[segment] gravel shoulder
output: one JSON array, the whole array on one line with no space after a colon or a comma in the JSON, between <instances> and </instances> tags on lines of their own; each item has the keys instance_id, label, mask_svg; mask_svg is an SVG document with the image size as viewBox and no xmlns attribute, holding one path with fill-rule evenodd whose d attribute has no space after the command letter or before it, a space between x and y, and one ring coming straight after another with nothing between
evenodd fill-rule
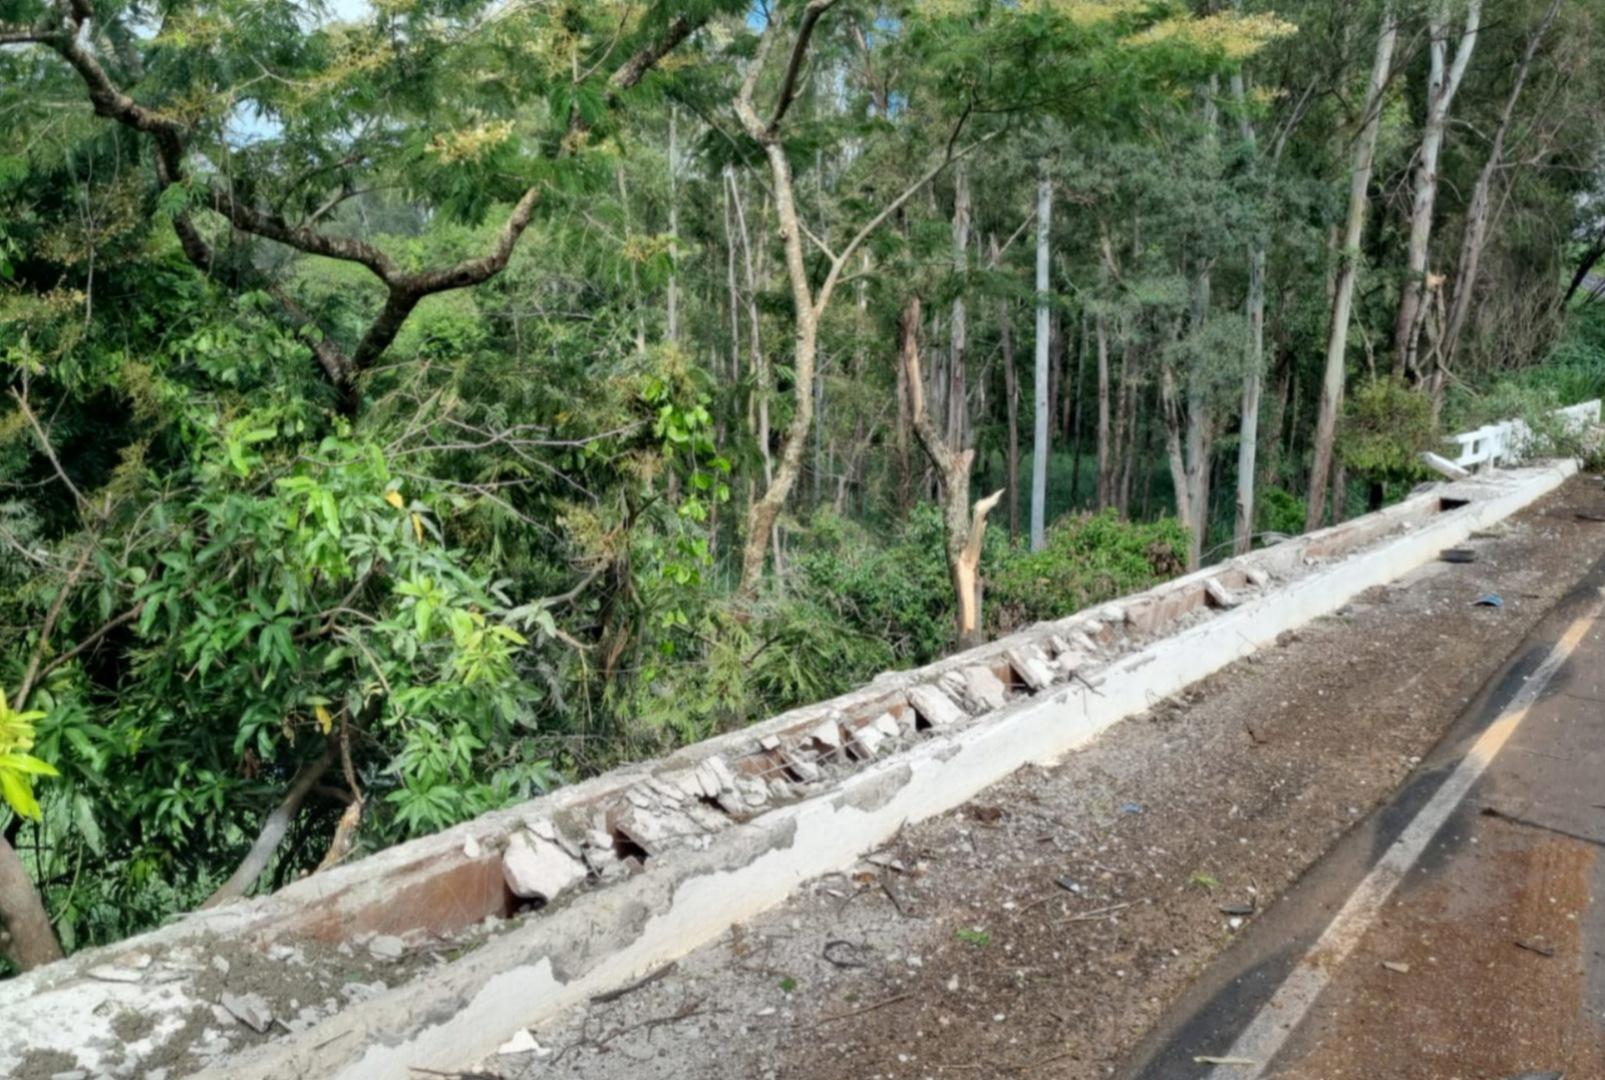
<instances>
[{"instance_id":1,"label":"gravel shoulder","mask_svg":"<svg viewBox=\"0 0 1605 1080\"><path fill-rule=\"evenodd\" d=\"M1472 543L1475 563L1432 563L1221 673L1119 725L1054 768L1025 768L966 806L904 830L895 842L848 872L799 883L790 901L691 954L644 985L569 1013L532 1031L540 1052L498 1055L479 1067L497 1077L643 1080L712 1076L813 1080L1034 1075L1074 1078L1106 1077L1199 972L1341 836L1400 785L1542 616L1605 552L1605 526L1577 514L1605 514L1605 492L1594 478L1580 477ZM1501 595L1503 607L1474 606L1487 592Z\"/></svg>"}]
</instances>

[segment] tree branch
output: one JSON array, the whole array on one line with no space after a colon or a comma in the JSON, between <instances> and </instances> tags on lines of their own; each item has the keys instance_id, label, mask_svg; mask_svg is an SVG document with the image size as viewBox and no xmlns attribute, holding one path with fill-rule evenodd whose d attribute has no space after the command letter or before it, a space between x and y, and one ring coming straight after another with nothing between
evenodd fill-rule
<instances>
[{"instance_id":1,"label":"tree branch","mask_svg":"<svg viewBox=\"0 0 1605 1080\"><path fill-rule=\"evenodd\" d=\"M800 74L804 65L811 38L819 20L838 0L811 0L804 12L786 69L774 112L767 126L768 132L772 137L795 99Z\"/></svg>"},{"instance_id":2,"label":"tree branch","mask_svg":"<svg viewBox=\"0 0 1605 1080\"><path fill-rule=\"evenodd\" d=\"M212 908L244 896L267 867L304 800L335 759L336 749L332 741L327 743L319 757L304 765L296 776L281 802L268 816L250 850L230 878L201 905L202 909Z\"/></svg>"}]
</instances>

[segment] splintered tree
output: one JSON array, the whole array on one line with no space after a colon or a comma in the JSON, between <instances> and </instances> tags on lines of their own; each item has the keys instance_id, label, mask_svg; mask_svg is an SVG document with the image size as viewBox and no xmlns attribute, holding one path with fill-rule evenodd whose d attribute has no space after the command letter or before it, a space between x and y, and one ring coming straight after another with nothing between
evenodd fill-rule
<instances>
[{"instance_id":1,"label":"splintered tree","mask_svg":"<svg viewBox=\"0 0 1605 1080\"><path fill-rule=\"evenodd\" d=\"M734 108L747 135L762 148L774 194L778 237L781 243L793 314L793 414L785 432L778 463L763 493L749 507L740 578L739 592L750 598L762 580L770 534L797 481L814 418L816 369L821 325L847 264L868 238L955 159L969 150L953 150L964 121L962 116L936 163L882 206L836 251L819 232L807 229L800 214L790 158L782 136L783 121L797 99L812 40L821 18L836 4L836 0L812 0L803 8L773 107L766 119L754 104L758 83L781 30L767 25L735 99ZM809 270L805 236L825 259L826 270L817 285Z\"/></svg>"},{"instance_id":2,"label":"splintered tree","mask_svg":"<svg viewBox=\"0 0 1605 1080\"><path fill-rule=\"evenodd\" d=\"M906 302L899 320L899 350L911 401L911 420L918 439L940 475L941 481L947 559L955 595L958 640L963 647L978 643L981 636L981 601L979 567L987 517L1005 493L1001 488L970 506L970 473L976 451L946 438L926 411L919 341L921 302L916 295Z\"/></svg>"}]
</instances>

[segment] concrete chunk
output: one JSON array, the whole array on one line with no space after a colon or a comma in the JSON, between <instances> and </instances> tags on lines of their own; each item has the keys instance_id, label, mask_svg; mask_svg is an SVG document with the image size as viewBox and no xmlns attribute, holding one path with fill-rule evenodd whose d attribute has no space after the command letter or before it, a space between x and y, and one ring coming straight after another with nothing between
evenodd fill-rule
<instances>
[{"instance_id":1,"label":"concrete chunk","mask_svg":"<svg viewBox=\"0 0 1605 1080\"><path fill-rule=\"evenodd\" d=\"M1039 691L1050 687L1055 681L1053 672L1040 650L1033 646L1022 646L1011 649L1005 654L1007 660L1021 678L1032 691Z\"/></svg>"},{"instance_id":2,"label":"concrete chunk","mask_svg":"<svg viewBox=\"0 0 1605 1080\"><path fill-rule=\"evenodd\" d=\"M831 717L812 728L808 733L808 737L823 748L829 750L840 749L843 744L841 729L837 717Z\"/></svg>"},{"instance_id":3,"label":"concrete chunk","mask_svg":"<svg viewBox=\"0 0 1605 1080\"><path fill-rule=\"evenodd\" d=\"M1239 605L1240 600L1217 579L1210 578L1205 581L1204 585L1209 602L1213 606L1224 609L1229 609Z\"/></svg>"},{"instance_id":4,"label":"concrete chunk","mask_svg":"<svg viewBox=\"0 0 1605 1080\"><path fill-rule=\"evenodd\" d=\"M968 718L966 713L955 704L936 685L924 684L912 688L908 693L909 703L932 727L941 728L960 722Z\"/></svg>"},{"instance_id":5,"label":"concrete chunk","mask_svg":"<svg viewBox=\"0 0 1605 1080\"><path fill-rule=\"evenodd\" d=\"M860 760L872 760L878 753L889 737L875 722L848 728L847 751L851 756Z\"/></svg>"},{"instance_id":6,"label":"concrete chunk","mask_svg":"<svg viewBox=\"0 0 1605 1080\"><path fill-rule=\"evenodd\" d=\"M982 709L988 711L1002 707L1008 700L1007 688L991 669L983 665L972 665L961 670L960 674L964 682L965 695Z\"/></svg>"},{"instance_id":7,"label":"concrete chunk","mask_svg":"<svg viewBox=\"0 0 1605 1080\"><path fill-rule=\"evenodd\" d=\"M549 901L584 879L586 872L584 865L571 857L556 843L527 831L520 831L513 835L504 854L502 865L504 877L509 888L515 895L525 899L543 899Z\"/></svg>"},{"instance_id":8,"label":"concrete chunk","mask_svg":"<svg viewBox=\"0 0 1605 1080\"><path fill-rule=\"evenodd\" d=\"M272 1011L266 1000L259 994L254 992L239 994L224 992L220 998L220 1004L231 1016L257 1033L265 1033L273 1023Z\"/></svg>"}]
</instances>

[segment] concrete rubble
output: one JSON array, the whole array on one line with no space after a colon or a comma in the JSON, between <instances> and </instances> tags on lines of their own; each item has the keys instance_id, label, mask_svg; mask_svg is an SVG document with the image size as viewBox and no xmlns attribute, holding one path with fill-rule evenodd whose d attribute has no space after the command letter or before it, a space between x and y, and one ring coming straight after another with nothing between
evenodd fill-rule
<instances>
[{"instance_id":1,"label":"concrete rubble","mask_svg":"<svg viewBox=\"0 0 1605 1080\"><path fill-rule=\"evenodd\" d=\"M413 1068L447 1068L500 1045L547 1010L624 983L777 898L801 875L850 864L906 821L938 812L1028 761L1071 749L1107 725L1254 649L1254 640L1338 607L1353 592L1418 566L1447 544L1522 507L1570 475L1554 467L1465 482L1451 511L1440 489L1381 512L1180 578L1142 594L1043 624L919 670L886 674L857 691L584 783L309 878L271 896L200 913L111 950L95 951L0 985L0 1030L29 1033L0 1047L0 1075L25 1077L27 1063L68 1055L90 1070L137 1077L153 1054L174 1062L171 1075L403 1077ZM115 1037L114 1020L125 1011L164 1017L136 1048ZM306 950L302 963L280 962L272 991L250 981L273 949ZM1310 565L1346 554L1354 568ZM219 1024L216 1008L233 1017L232 1033Z\"/></svg>"}]
</instances>

